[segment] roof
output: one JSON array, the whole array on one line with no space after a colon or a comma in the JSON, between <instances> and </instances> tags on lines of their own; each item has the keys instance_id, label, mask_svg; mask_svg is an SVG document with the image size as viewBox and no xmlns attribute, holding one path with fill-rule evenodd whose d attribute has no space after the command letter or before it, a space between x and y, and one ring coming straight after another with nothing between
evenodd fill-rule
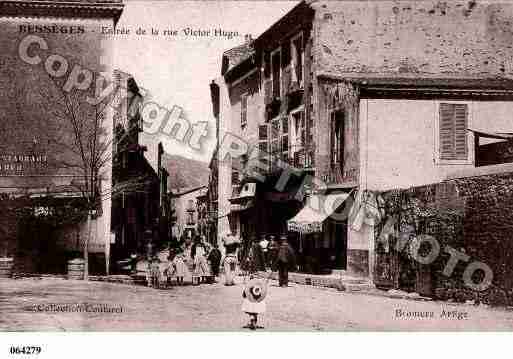
<instances>
[{"instance_id":1,"label":"roof","mask_svg":"<svg viewBox=\"0 0 513 359\"><path fill-rule=\"evenodd\" d=\"M278 42L292 30L295 27L302 23L306 23L310 22L313 15L313 11L309 3L315 2L315 0L301 1L288 12L266 30L255 40L257 47L268 46L274 47L273 42ZM310 14L311 16L305 16L305 14Z\"/></svg>"},{"instance_id":2,"label":"roof","mask_svg":"<svg viewBox=\"0 0 513 359\"><path fill-rule=\"evenodd\" d=\"M254 55L255 51L253 46L253 42L247 42L243 44L228 50L223 53L221 74L225 75L235 67L240 64L252 57Z\"/></svg>"},{"instance_id":3,"label":"roof","mask_svg":"<svg viewBox=\"0 0 513 359\"><path fill-rule=\"evenodd\" d=\"M112 18L116 24L124 8L122 0L0 0L0 14L3 16L12 16L17 17L30 16L41 17L45 16L52 17L77 18Z\"/></svg>"},{"instance_id":4,"label":"roof","mask_svg":"<svg viewBox=\"0 0 513 359\"><path fill-rule=\"evenodd\" d=\"M356 83L365 87L395 86L400 87L410 87L414 88L425 87L448 88L469 89L483 89L506 90L513 90L513 79L505 78L481 78L477 77L467 78L433 77L423 77L423 75L415 75L417 76L384 77L367 76L361 77L348 77L347 80Z\"/></svg>"},{"instance_id":5,"label":"roof","mask_svg":"<svg viewBox=\"0 0 513 359\"><path fill-rule=\"evenodd\" d=\"M442 95L450 97L481 97L489 99L513 100L513 79L504 77L462 77L452 76L442 77L434 75L422 74L403 74L399 76L379 76L375 74L368 74L346 73L337 74L322 72L317 72L318 78L339 81L346 81L357 85L360 89L360 98L370 98L391 97L396 96L403 97L411 95L430 97L434 97Z\"/></svg>"}]
</instances>

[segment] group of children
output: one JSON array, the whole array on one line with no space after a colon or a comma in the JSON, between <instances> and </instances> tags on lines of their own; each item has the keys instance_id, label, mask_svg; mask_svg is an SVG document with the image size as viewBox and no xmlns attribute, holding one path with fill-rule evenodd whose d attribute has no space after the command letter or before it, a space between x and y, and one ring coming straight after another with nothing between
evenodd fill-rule
<instances>
[{"instance_id":1,"label":"group of children","mask_svg":"<svg viewBox=\"0 0 513 359\"><path fill-rule=\"evenodd\" d=\"M161 288L164 280L169 288L172 284L172 278L176 277L176 285L181 286L184 282L184 278L187 268L185 257L182 252L175 253L171 251L168 258L167 262L163 262L155 255L148 263L148 279L147 277L148 286L156 288Z\"/></svg>"}]
</instances>

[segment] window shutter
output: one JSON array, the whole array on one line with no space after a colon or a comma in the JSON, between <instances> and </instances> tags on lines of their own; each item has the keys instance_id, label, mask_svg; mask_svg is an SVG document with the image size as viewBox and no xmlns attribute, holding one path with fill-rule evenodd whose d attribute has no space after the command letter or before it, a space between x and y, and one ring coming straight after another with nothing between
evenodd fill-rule
<instances>
[{"instance_id":1,"label":"window shutter","mask_svg":"<svg viewBox=\"0 0 513 359\"><path fill-rule=\"evenodd\" d=\"M439 143L440 159L445 160L465 160L468 156L467 135L468 113L468 108L466 104L454 104L440 103L440 109L439 132Z\"/></svg>"},{"instance_id":2,"label":"window shutter","mask_svg":"<svg viewBox=\"0 0 513 359\"><path fill-rule=\"evenodd\" d=\"M468 123L467 105L459 104L455 106L454 116L455 120L455 153L456 159L467 159L468 155L467 136L467 131Z\"/></svg>"},{"instance_id":3,"label":"window shutter","mask_svg":"<svg viewBox=\"0 0 513 359\"><path fill-rule=\"evenodd\" d=\"M272 121L271 126L271 155L276 156L280 151L280 121L281 120L277 119Z\"/></svg>"},{"instance_id":4,"label":"window shutter","mask_svg":"<svg viewBox=\"0 0 513 359\"><path fill-rule=\"evenodd\" d=\"M245 94L241 96L241 128L243 128L246 126L247 122L247 95Z\"/></svg>"},{"instance_id":5,"label":"window shutter","mask_svg":"<svg viewBox=\"0 0 513 359\"><path fill-rule=\"evenodd\" d=\"M330 115L330 156L332 167L336 162L336 152L335 154L336 137L335 130L336 132L335 123L335 113L333 110Z\"/></svg>"},{"instance_id":6,"label":"window shutter","mask_svg":"<svg viewBox=\"0 0 513 359\"><path fill-rule=\"evenodd\" d=\"M235 170L232 169L232 185L238 185L240 183L239 178L239 172Z\"/></svg>"},{"instance_id":7,"label":"window shutter","mask_svg":"<svg viewBox=\"0 0 513 359\"><path fill-rule=\"evenodd\" d=\"M263 125L259 125L258 139L259 153L259 158L262 159L267 159L268 157L269 150L268 145L268 126L269 125L265 124Z\"/></svg>"},{"instance_id":8,"label":"window shutter","mask_svg":"<svg viewBox=\"0 0 513 359\"><path fill-rule=\"evenodd\" d=\"M284 116L282 119L281 124L281 144L282 160L288 163L289 159L289 120L288 116Z\"/></svg>"}]
</instances>

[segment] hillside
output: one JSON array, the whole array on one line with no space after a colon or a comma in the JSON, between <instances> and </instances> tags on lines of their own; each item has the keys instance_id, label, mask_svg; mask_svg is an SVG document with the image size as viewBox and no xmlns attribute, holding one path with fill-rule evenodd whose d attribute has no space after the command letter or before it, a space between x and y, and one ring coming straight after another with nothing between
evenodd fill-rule
<instances>
[{"instance_id":1,"label":"hillside","mask_svg":"<svg viewBox=\"0 0 513 359\"><path fill-rule=\"evenodd\" d=\"M168 185L168 189L175 191L179 188L181 191L185 188L196 187L204 185L208 185L209 175L209 171L208 164L205 162L198 161L176 155L171 155L164 153L162 161L162 165L166 168L169 173Z\"/></svg>"}]
</instances>

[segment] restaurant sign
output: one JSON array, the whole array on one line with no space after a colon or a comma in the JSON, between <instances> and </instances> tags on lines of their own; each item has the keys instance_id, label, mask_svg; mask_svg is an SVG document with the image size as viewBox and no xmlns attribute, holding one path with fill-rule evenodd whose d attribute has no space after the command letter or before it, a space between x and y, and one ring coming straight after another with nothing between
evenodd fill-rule
<instances>
[{"instance_id":1,"label":"restaurant sign","mask_svg":"<svg viewBox=\"0 0 513 359\"><path fill-rule=\"evenodd\" d=\"M39 174L48 169L48 158L46 154L40 153L14 153L10 154L4 153L6 154L0 154L0 175L26 175Z\"/></svg>"}]
</instances>

